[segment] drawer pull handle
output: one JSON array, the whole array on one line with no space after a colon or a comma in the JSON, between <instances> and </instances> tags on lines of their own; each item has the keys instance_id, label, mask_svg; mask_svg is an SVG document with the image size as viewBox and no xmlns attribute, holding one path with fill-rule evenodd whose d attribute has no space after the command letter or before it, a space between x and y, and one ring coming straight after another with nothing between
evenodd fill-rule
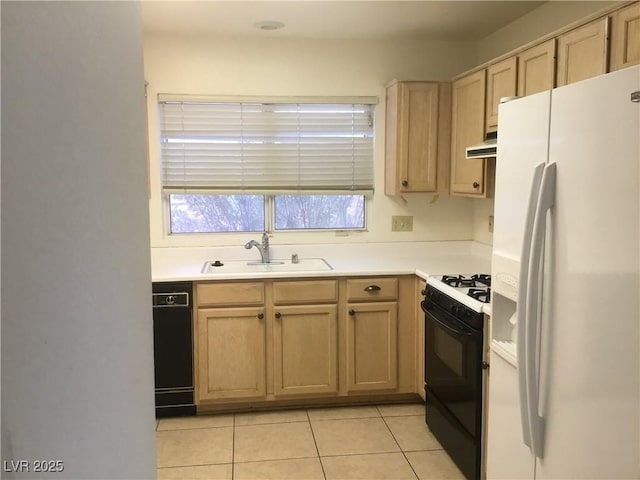
<instances>
[{"instance_id":1,"label":"drawer pull handle","mask_svg":"<svg viewBox=\"0 0 640 480\"><path fill-rule=\"evenodd\" d=\"M348 313L349 313L350 316L354 316L356 312L354 311L356 310L350 309Z\"/></svg>"},{"instance_id":2,"label":"drawer pull handle","mask_svg":"<svg viewBox=\"0 0 640 480\"><path fill-rule=\"evenodd\" d=\"M282 318L281 317L281 313L280 312L276 312L275 314L275 318L278 319Z\"/></svg>"},{"instance_id":3,"label":"drawer pull handle","mask_svg":"<svg viewBox=\"0 0 640 480\"><path fill-rule=\"evenodd\" d=\"M370 285L366 287L363 290L370 293L380 291L381 289L381 287L377 285Z\"/></svg>"},{"instance_id":4,"label":"drawer pull handle","mask_svg":"<svg viewBox=\"0 0 640 480\"><path fill-rule=\"evenodd\" d=\"M408 182L407 180L403 180L402 182L402 186L404 187L408 187Z\"/></svg>"},{"instance_id":5,"label":"drawer pull handle","mask_svg":"<svg viewBox=\"0 0 640 480\"><path fill-rule=\"evenodd\" d=\"M258 315L257 313L257 318L260 320L264 319L264 313L259 313Z\"/></svg>"},{"instance_id":6,"label":"drawer pull handle","mask_svg":"<svg viewBox=\"0 0 640 480\"><path fill-rule=\"evenodd\" d=\"M477 182L473 182L473 188L475 189L479 188L480 184Z\"/></svg>"}]
</instances>

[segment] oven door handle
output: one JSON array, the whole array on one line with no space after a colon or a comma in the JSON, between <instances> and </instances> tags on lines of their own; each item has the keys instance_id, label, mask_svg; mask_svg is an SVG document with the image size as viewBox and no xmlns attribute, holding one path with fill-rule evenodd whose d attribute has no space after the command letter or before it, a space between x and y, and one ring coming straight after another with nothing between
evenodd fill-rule
<instances>
[{"instance_id":1,"label":"oven door handle","mask_svg":"<svg viewBox=\"0 0 640 480\"><path fill-rule=\"evenodd\" d=\"M444 329L455 335L473 337L478 335L478 332L470 330L462 330L451 325L447 322L441 320L431 313L427 309L424 302L422 302L421 305L423 311L437 324Z\"/></svg>"}]
</instances>

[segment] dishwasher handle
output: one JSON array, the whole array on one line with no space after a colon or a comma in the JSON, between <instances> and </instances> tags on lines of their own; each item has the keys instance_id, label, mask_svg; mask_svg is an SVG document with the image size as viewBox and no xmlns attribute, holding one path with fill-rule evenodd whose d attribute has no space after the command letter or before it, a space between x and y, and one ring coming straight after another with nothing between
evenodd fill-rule
<instances>
[{"instance_id":1,"label":"dishwasher handle","mask_svg":"<svg viewBox=\"0 0 640 480\"><path fill-rule=\"evenodd\" d=\"M165 308L186 307L190 307L189 298L189 292L172 292L170 293L152 293L153 304L153 308Z\"/></svg>"}]
</instances>

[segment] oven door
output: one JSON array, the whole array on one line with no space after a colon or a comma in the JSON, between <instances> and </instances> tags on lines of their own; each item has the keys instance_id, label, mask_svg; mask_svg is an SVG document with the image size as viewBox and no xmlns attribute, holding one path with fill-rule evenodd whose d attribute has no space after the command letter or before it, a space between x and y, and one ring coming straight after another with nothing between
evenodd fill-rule
<instances>
[{"instance_id":1,"label":"oven door","mask_svg":"<svg viewBox=\"0 0 640 480\"><path fill-rule=\"evenodd\" d=\"M425 315L425 380L427 387L427 395L432 394L463 426L474 438L480 438L481 430L482 382L482 356L483 334L455 317L429 300L424 300L421 305Z\"/></svg>"}]
</instances>

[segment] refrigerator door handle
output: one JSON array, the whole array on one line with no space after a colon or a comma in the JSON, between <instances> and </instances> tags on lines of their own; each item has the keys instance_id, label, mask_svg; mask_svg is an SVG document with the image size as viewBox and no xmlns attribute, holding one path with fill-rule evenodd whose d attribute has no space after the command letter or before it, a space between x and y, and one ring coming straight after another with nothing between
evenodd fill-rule
<instances>
[{"instance_id":1,"label":"refrigerator door handle","mask_svg":"<svg viewBox=\"0 0 640 480\"><path fill-rule=\"evenodd\" d=\"M550 163L544 168L534 223L533 236L527 284L527 313L525 363L525 370L529 426L532 444L530 446L533 454L542 459L544 452L544 441L545 421L539 414L539 388L536 364L536 355L539 350L538 335L540 316L541 294L541 277L543 268L542 261L547 223L546 219L548 210L553 206L555 197L556 163Z\"/></svg>"},{"instance_id":2,"label":"refrigerator door handle","mask_svg":"<svg viewBox=\"0 0 640 480\"><path fill-rule=\"evenodd\" d=\"M521 253L518 290L517 327L517 346L518 380L521 422L524 443L531 448L532 443L531 439L526 378L526 345L527 319L527 300L529 269L529 263L531 252L534 223L545 163L540 163L534 168L524 227L523 245Z\"/></svg>"}]
</instances>

